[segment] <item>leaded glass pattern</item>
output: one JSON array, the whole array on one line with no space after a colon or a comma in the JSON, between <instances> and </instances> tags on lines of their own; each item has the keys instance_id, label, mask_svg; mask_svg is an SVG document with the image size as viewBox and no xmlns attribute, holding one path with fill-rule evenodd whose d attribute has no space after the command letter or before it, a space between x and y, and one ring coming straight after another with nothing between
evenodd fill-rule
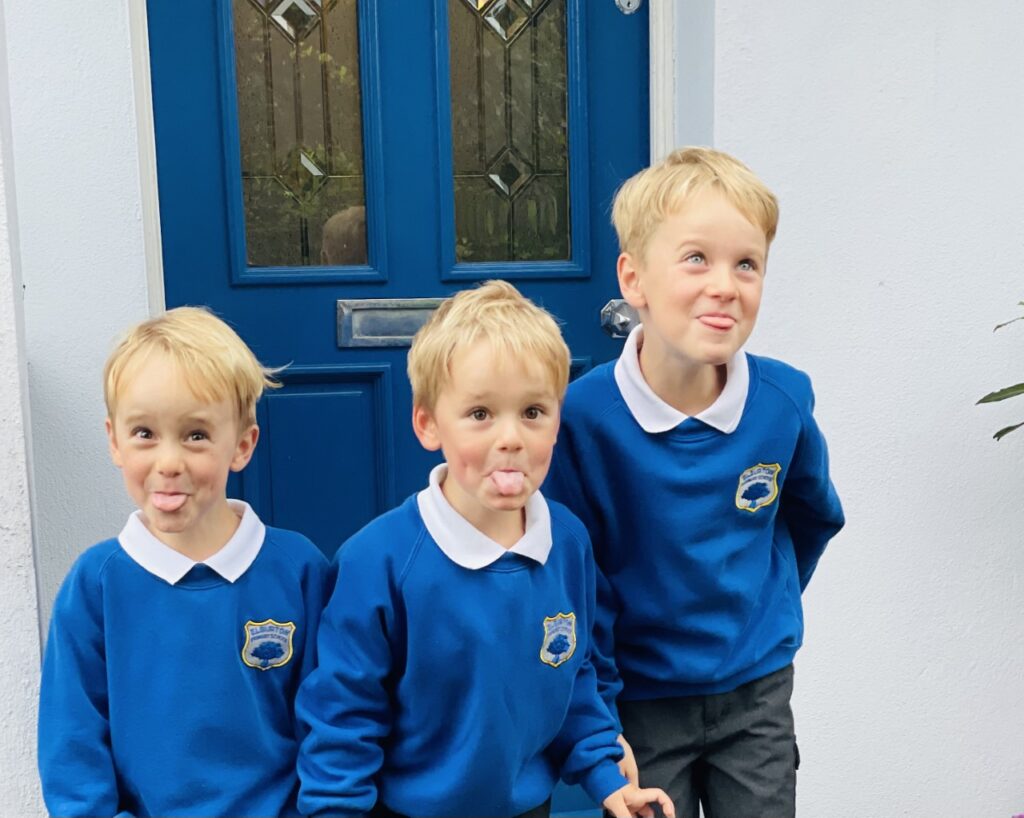
<instances>
[{"instance_id":1,"label":"leaded glass pattern","mask_svg":"<svg viewBox=\"0 0 1024 818\"><path fill-rule=\"evenodd\" d=\"M571 250L567 110L567 34L565 0L448 0L456 250L458 262L567 260Z\"/></svg>"},{"instance_id":2,"label":"leaded glass pattern","mask_svg":"<svg viewBox=\"0 0 1024 818\"><path fill-rule=\"evenodd\" d=\"M357 0L233 0L238 110L247 257L249 267L365 264L367 260L359 67Z\"/></svg>"}]
</instances>

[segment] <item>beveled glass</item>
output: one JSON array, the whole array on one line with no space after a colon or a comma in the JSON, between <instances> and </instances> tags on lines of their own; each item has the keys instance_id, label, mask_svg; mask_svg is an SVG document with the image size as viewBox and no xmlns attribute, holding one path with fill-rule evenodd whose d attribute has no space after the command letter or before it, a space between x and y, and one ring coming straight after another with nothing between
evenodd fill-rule
<instances>
[{"instance_id":1,"label":"beveled glass","mask_svg":"<svg viewBox=\"0 0 1024 818\"><path fill-rule=\"evenodd\" d=\"M458 262L567 260L571 251L569 187L566 0L449 0L450 75L456 247Z\"/></svg>"},{"instance_id":2,"label":"beveled glass","mask_svg":"<svg viewBox=\"0 0 1024 818\"><path fill-rule=\"evenodd\" d=\"M367 259L357 8L357 0L233 0L238 110L247 257L249 267L290 267L365 264Z\"/></svg>"}]
</instances>

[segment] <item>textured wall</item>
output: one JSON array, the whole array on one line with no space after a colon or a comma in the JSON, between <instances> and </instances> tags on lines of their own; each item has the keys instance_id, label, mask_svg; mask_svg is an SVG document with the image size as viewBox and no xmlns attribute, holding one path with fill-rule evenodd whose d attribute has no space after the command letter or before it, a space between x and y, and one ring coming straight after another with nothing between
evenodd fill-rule
<instances>
[{"instance_id":1,"label":"textured wall","mask_svg":"<svg viewBox=\"0 0 1024 818\"><path fill-rule=\"evenodd\" d=\"M0 815L28 816L41 814L38 782L35 772L35 728L38 692L39 640L24 424L25 390L23 359L21 353L22 335L20 285L16 269L16 209L9 207L13 186L10 157L10 133L7 100L6 61L4 51L4 16L0 8L0 385L0 571L0 590L4 638L3 660L0 665L0 772Z\"/></svg>"},{"instance_id":2,"label":"textured wall","mask_svg":"<svg viewBox=\"0 0 1024 818\"><path fill-rule=\"evenodd\" d=\"M87 545L117 533L131 506L106 451L100 369L118 330L147 314L145 259L142 231L138 149L127 2L72 4L3 0L9 34L10 104L24 290L25 342L32 410L31 431L35 497L34 515L41 606L45 625L55 591L75 556Z\"/></svg>"},{"instance_id":3,"label":"textured wall","mask_svg":"<svg viewBox=\"0 0 1024 818\"><path fill-rule=\"evenodd\" d=\"M1014 304L1023 299L1024 100L1024 5L1006 0L761 2L757 0L717 0L715 26L715 144L742 157L778 192L782 205L780 232L769 263L763 312L750 349L790 360L814 375L819 418L830 438L835 480L847 506L848 528L832 545L805 597L809 627L797 667L796 711L804 765L800 773L800 813L835 818L941 815L1005 816L1024 811L1024 610L1022 600L1024 506L1018 496L1024 430L996 444L993 430L1024 419L1024 400L978 408L973 402L985 392L1023 380L1024 322L992 334L992 326L1024 311Z\"/></svg>"}]
</instances>

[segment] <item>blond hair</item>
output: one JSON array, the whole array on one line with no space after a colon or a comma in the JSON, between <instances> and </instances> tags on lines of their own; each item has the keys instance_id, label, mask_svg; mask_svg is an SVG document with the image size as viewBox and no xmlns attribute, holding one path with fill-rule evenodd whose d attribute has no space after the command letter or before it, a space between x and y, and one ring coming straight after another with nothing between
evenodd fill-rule
<instances>
[{"instance_id":1,"label":"blond hair","mask_svg":"<svg viewBox=\"0 0 1024 818\"><path fill-rule=\"evenodd\" d=\"M777 198L748 167L730 155L710 148L690 147L674 151L661 161L639 172L625 182L617 192L613 204L612 221L618 236L621 251L642 256L653 233L666 217L681 210L690 199L707 189L717 189L750 222L763 230L768 246L775 236L779 215Z\"/></svg>"},{"instance_id":2,"label":"blond hair","mask_svg":"<svg viewBox=\"0 0 1024 818\"><path fill-rule=\"evenodd\" d=\"M198 307L178 307L131 327L121 337L107 360L104 370L104 396L109 417L113 420L117 399L122 390L124 381L154 352L162 352L176 362L196 399L210 403L228 400L234 403L241 428L247 428L255 423L255 405L265 388L276 388L281 385L272 378L280 370L263 367L249 348L233 329L207 309Z\"/></svg>"},{"instance_id":3,"label":"blond hair","mask_svg":"<svg viewBox=\"0 0 1024 818\"><path fill-rule=\"evenodd\" d=\"M409 352L407 369L412 388L414 405L433 410L440 393L450 380L450 363L456 349L483 339L488 342L499 359L513 359L523 362L536 362L544 367L559 398L563 397L568 382L570 355L554 317L526 298L512 284L499 280L491 280L474 289L464 290L445 300L416 334Z\"/></svg>"}]
</instances>

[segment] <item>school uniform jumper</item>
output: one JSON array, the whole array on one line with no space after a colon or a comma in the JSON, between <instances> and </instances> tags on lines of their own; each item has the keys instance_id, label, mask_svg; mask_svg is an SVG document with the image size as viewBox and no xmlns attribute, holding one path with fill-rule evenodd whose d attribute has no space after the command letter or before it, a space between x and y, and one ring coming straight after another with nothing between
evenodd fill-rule
<instances>
[{"instance_id":1,"label":"school uniform jumper","mask_svg":"<svg viewBox=\"0 0 1024 818\"><path fill-rule=\"evenodd\" d=\"M91 547L75 562L55 601L43 666L39 722L39 764L45 802L50 814L64 816L294 816L298 781L294 769L298 745L292 702L299 685L314 665L317 624L333 579L328 562L310 541L298 533L265 527L248 504L230 501L241 518L237 531L222 549L200 564L162 544L134 513L119 536Z\"/></svg>"},{"instance_id":2,"label":"school uniform jumper","mask_svg":"<svg viewBox=\"0 0 1024 818\"><path fill-rule=\"evenodd\" d=\"M738 352L729 363L726 385L717 401L696 417L688 417L659 399L643 378L637 358L643 327L633 330L618 361L598 366L570 385L563 409L558 445L544 490L579 516L590 534L598 567L594 659L603 698L615 716L619 704L715 697L763 679L780 711L778 730L790 732L785 752L791 781L794 748L789 700L791 662L804 636L801 596L829 539L843 526L844 516L829 475L826 443L812 415L814 400L809 377L779 361ZM662 712L647 719L655 733L666 729L671 720ZM704 698L699 703L705 714L721 706L722 699ZM711 724L698 724L697 754ZM679 734L649 741L687 741ZM663 782L646 778L649 787ZM751 698L746 687L738 697Z\"/></svg>"},{"instance_id":3,"label":"school uniform jumper","mask_svg":"<svg viewBox=\"0 0 1024 818\"><path fill-rule=\"evenodd\" d=\"M362 529L339 549L337 587L325 611L319 638L320 665L300 690L296 713L309 731L299 755L300 809L307 815L365 815L379 802L395 813L413 816L515 816L533 809L548 800L560 775L580 784L599 802L626 783L615 763L621 756L614 723L596 690L595 674L588 655L594 604L594 571L587 532L565 508L534 493L526 507L526 534L507 550L478 531L452 508L440 490L445 465L432 471L429 487Z\"/></svg>"}]
</instances>

